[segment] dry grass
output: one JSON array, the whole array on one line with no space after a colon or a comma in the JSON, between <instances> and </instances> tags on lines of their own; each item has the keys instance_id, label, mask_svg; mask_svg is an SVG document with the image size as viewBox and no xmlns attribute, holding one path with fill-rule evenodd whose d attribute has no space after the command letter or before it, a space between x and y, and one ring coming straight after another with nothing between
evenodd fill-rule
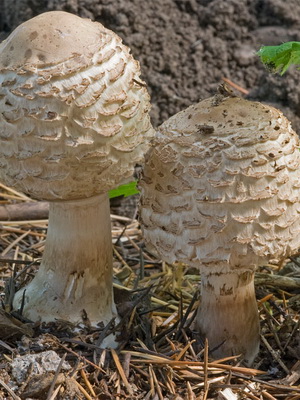
<instances>
[{"instance_id":1,"label":"dry grass","mask_svg":"<svg viewBox=\"0 0 300 400\"><path fill-rule=\"evenodd\" d=\"M48 220L2 221L0 236L0 280L3 308L0 318L0 399L44 399L48 400L91 399L107 400L112 399L198 400L219 399L231 400L240 399L284 399L293 400L300 399L300 335L299 331L300 277L298 260L278 272L278 266L268 265L257 274L256 285L261 324L261 350L252 369L242 366L238 356L221 360L211 359L208 343L203 343L192 330L192 320L199 301L198 288L200 277L197 271L182 265L166 265L145 251L138 223L135 219L113 215L115 298L121 318L120 323L113 322L104 329L85 330L75 335L70 325L60 321L54 324L44 325L23 323L11 311L13 281L19 285L31 279L42 255ZM46 350L53 350L62 358L54 372L34 377L30 369L24 382L18 384L11 375L12 361L20 355L41 353ZM27 198L2 186L0 196L1 205L24 202ZM101 350L100 344L104 337L113 331L117 336L120 346L115 350ZM72 366L68 371L62 370L64 359Z\"/></svg>"}]
</instances>

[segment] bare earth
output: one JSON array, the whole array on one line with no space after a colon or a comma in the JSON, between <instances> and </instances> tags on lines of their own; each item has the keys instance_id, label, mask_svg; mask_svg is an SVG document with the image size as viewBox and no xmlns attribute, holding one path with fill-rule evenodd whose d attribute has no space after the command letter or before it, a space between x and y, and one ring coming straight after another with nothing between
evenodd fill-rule
<instances>
[{"instance_id":1,"label":"bare earth","mask_svg":"<svg viewBox=\"0 0 300 400\"><path fill-rule=\"evenodd\" d=\"M300 40L300 0L155 0L149 1L139 0L1 0L0 29L0 38L4 38L20 23L42 12L50 10L63 10L99 21L122 37L125 43L131 47L134 56L140 61L144 79L149 87L153 103L152 115L154 126L158 125L173 114L189 105L213 94L224 76L249 91L250 98L272 104L282 109L293 122L294 129L300 130L300 112L299 101L300 89L297 84L300 74L292 70L283 77L271 76L261 65L255 53L262 45L280 44L285 41Z\"/></svg>"}]
</instances>

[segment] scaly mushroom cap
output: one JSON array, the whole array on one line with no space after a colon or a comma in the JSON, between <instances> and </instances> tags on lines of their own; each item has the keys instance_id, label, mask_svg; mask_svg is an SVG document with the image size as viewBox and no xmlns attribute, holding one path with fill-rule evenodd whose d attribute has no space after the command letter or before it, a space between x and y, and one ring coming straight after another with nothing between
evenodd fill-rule
<instances>
[{"instance_id":1,"label":"scaly mushroom cap","mask_svg":"<svg viewBox=\"0 0 300 400\"><path fill-rule=\"evenodd\" d=\"M172 262L176 260L197 265L206 265L220 263L235 266L252 266L261 264L272 258L278 259L289 256L300 246L300 162L299 139L282 113L274 108L257 102L252 102L239 98L228 97L219 101L215 96L192 106L172 117L159 128L157 137L147 156L144 176L141 182L141 208L140 213L146 244L160 255L162 259Z\"/></svg>"},{"instance_id":2,"label":"scaly mushroom cap","mask_svg":"<svg viewBox=\"0 0 300 400\"><path fill-rule=\"evenodd\" d=\"M103 193L124 182L132 176L135 164L139 163L149 145L149 140L153 135L153 130L150 124L148 113L150 107L149 98L145 85L140 79L139 64L133 58L118 36L98 23L64 12L53 11L42 14L20 25L0 46L0 179L8 185L16 188L38 199L53 200L68 200L84 198Z\"/></svg>"}]
</instances>

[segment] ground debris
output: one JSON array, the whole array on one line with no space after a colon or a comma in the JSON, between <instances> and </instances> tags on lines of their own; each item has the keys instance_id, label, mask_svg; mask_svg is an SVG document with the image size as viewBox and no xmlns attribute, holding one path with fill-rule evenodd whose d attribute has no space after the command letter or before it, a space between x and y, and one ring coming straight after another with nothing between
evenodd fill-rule
<instances>
[{"instance_id":1,"label":"ground debris","mask_svg":"<svg viewBox=\"0 0 300 400\"><path fill-rule=\"evenodd\" d=\"M28 354L21 356L15 357L11 364L12 372L12 376L18 384L24 383L28 376L31 378L35 376L45 375L48 373L55 373L61 361L61 359L55 351L50 350L39 353L33 354ZM61 370L70 370L71 366L66 362L64 362L61 367Z\"/></svg>"},{"instance_id":2,"label":"ground debris","mask_svg":"<svg viewBox=\"0 0 300 400\"><path fill-rule=\"evenodd\" d=\"M5 295L5 284L13 279L23 283L31 279L42 255L47 226L47 220L18 222L6 221L2 228L0 236L0 250L2 254L0 261L0 282L3 293L2 299L5 309L0 314L15 334L5 334L5 330L0 329L0 399L87 400L148 400L210 400L279 399L296 400L300 398L300 374L299 291L298 287L299 269L297 258L292 269L281 269L273 264L260 268L256 287L261 326L261 350L252 368L243 367L238 356L220 360L213 360L210 355L209 344L201 341L192 328L192 323L199 301L198 287L200 280L199 271L182 264L167 265L145 251L137 220L113 214L115 297L121 321L98 329L83 328L75 333L72 325L61 321L50 324L29 324L18 319L18 315L12 316ZM119 342L116 350L102 349L101 342L108 334L114 334ZM265 275L269 278L264 281L261 277ZM53 365L46 369L47 362Z\"/></svg>"},{"instance_id":3,"label":"ground debris","mask_svg":"<svg viewBox=\"0 0 300 400\"><path fill-rule=\"evenodd\" d=\"M3 340L15 339L19 338L24 335L31 336L33 335L33 330L30 325L21 322L3 310L0 309L0 339Z\"/></svg>"}]
</instances>

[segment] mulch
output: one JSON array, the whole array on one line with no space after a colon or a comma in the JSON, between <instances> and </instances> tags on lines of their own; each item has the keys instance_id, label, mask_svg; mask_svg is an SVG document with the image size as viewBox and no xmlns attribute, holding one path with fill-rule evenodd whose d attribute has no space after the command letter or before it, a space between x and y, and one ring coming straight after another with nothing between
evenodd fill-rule
<instances>
[{"instance_id":1,"label":"mulch","mask_svg":"<svg viewBox=\"0 0 300 400\"><path fill-rule=\"evenodd\" d=\"M47 219L28 220L25 214L23 220L0 220L0 283L2 295L2 309L0 313L0 398L5 400L34 399L52 400L85 399L107 400L112 399L198 400L219 399L231 400L240 399L284 399L293 400L300 399L300 323L299 316L300 294L300 266L297 255L283 267L268 264L256 273L256 288L261 327L261 348L253 366L249 368L243 367L239 355L221 360L211 359L209 344L201 340L193 330L192 322L199 302L199 271L184 264L169 265L157 259L145 249L139 224L135 217L125 217L121 207L116 207L123 215L112 214L114 251L114 293L120 319L98 329L84 328L75 333L74 327L63 321L50 324L43 324L26 322L12 310L12 289L21 285L33 276L42 256L47 228ZM60 361L52 372L32 373L40 360L32 361L21 383L16 377L14 363L19 357L40 356L51 349ZM0 189L0 206L28 204L28 197L2 185ZM116 335L119 346L115 349L101 349L101 341L112 332ZM128 214L137 215L131 204ZM68 363L69 369L63 369L64 362Z\"/></svg>"}]
</instances>

